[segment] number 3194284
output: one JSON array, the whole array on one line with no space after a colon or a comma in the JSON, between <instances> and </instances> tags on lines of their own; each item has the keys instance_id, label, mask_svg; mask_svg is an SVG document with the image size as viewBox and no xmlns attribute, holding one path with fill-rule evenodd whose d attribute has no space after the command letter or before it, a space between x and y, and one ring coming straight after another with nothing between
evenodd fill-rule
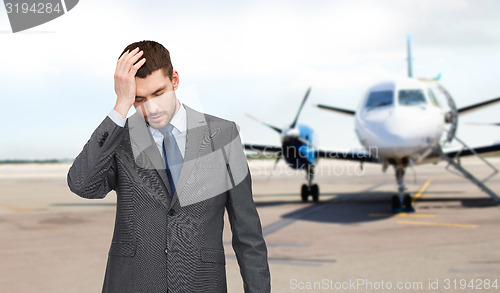
<instances>
[{"instance_id":1,"label":"number 3194284","mask_svg":"<svg viewBox=\"0 0 500 293\"><path fill-rule=\"evenodd\" d=\"M445 279L443 288L446 290L452 289L454 290L458 289L463 290L488 290L493 289L498 290L499 288L498 280L496 279L490 280L492 279L474 279L470 280L464 279Z\"/></svg>"},{"instance_id":2,"label":"number 3194284","mask_svg":"<svg viewBox=\"0 0 500 293\"><path fill-rule=\"evenodd\" d=\"M5 6L8 14L14 13L17 14L26 14L30 13L31 14L60 14L62 10L61 11L60 2L54 5L51 3L43 3L38 3L6 3Z\"/></svg>"}]
</instances>

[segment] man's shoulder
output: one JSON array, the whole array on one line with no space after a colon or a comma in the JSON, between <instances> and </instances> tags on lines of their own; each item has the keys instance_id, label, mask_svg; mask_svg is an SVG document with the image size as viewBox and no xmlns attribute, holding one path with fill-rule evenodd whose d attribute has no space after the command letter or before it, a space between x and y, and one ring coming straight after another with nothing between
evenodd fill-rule
<instances>
[{"instance_id":1,"label":"man's shoulder","mask_svg":"<svg viewBox=\"0 0 500 293\"><path fill-rule=\"evenodd\" d=\"M196 113L199 115L203 115L206 122L212 125L217 125L220 127L233 127L234 124L235 126L235 122L230 120L225 119L217 116L202 112L193 109L188 106L185 105L189 116L189 112Z\"/></svg>"},{"instance_id":2,"label":"man's shoulder","mask_svg":"<svg viewBox=\"0 0 500 293\"><path fill-rule=\"evenodd\" d=\"M221 124L223 125L232 126L235 122L229 120L216 116L210 114L204 113L207 123Z\"/></svg>"}]
</instances>

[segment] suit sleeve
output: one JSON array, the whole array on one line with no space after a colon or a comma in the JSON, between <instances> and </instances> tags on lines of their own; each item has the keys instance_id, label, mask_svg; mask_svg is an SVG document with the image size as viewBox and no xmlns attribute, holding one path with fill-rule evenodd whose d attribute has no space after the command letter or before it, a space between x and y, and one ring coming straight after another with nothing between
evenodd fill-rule
<instances>
[{"instance_id":1,"label":"suit sleeve","mask_svg":"<svg viewBox=\"0 0 500 293\"><path fill-rule=\"evenodd\" d=\"M233 122L232 139L231 146L228 153L229 165L229 171L235 179L235 186L229 192L227 207L229 219L233 236L232 243L236 255L244 285L244 292L248 293L263 292L270 292L270 275L267 256L267 248L262 233L262 229L259 217L253 200L251 182L251 177L236 125ZM241 174L244 169L244 178ZM241 181L237 177L243 177Z\"/></svg>"},{"instance_id":2,"label":"suit sleeve","mask_svg":"<svg viewBox=\"0 0 500 293\"><path fill-rule=\"evenodd\" d=\"M116 164L114 157L117 148L124 136L126 129L117 125L112 119L106 117L93 133L91 137L75 160L68 173L67 179L68 185L71 191L80 196L86 198L103 198L114 188Z\"/></svg>"}]
</instances>

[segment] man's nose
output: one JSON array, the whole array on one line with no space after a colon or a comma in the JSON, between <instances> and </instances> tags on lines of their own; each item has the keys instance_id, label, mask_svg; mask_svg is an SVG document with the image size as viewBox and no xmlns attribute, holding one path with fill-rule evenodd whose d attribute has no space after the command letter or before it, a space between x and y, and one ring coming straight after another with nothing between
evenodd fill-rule
<instances>
[{"instance_id":1,"label":"man's nose","mask_svg":"<svg viewBox=\"0 0 500 293\"><path fill-rule=\"evenodd\" d=\"M157 102L153 100L155 99L151 99L144 102L144 106L147 114L153 114L157 112L159 108Z\"/></svg>"}]
</instances>

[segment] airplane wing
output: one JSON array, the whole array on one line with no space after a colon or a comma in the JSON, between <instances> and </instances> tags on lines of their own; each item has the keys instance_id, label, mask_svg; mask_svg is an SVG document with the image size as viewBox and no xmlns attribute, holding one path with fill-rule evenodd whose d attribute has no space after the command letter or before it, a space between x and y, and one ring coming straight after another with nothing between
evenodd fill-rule
<instances>
[{"instance_id":1,"label":"airplane wing","mask_svg":"<svg viewBox=\"0 0 500 293\"><path fill-rule=\"evenodd\" d=\"M372 156L368 152L362 151L327 151L317 150L317 157L320 158L334 159L354 161L370 163L382 163L382 161ZM451 158L469 156L477 154L482 154L496 152L500 152L500 143L494 143L496 144L481 146L473 147L470 149L457 148L455 149L444 150L444 152L447 156ZM428 157L418 164L423 164L435 162L439 161L439 152L432 152Z\"/></svg>"},{"instance_id":2,"label":"airplane wing","mask_svg":"<svg viewBox=\"0 0 500 293\"><path fill-rule=\"evenodd\" d=\"M371 156L368 152L362 151L334 151L316 150L316 157L319 158L334 159L355 161L375 163L379 163L379 160L375 157ZM244 144L244 149L251 151L255 151L271 153L281 153L281 147L277 146L262 145L252 144Z\"/></svg>"},{"instance_id":3,"label":"airplane wing","mask_svg":"<svg viewBox=\"0 0 500 293\"><path fill-rule=\"evenodd\" d=\"M317 158L333 159L355 161L369 163L381 163L383 162L365 151L333 151L317 150L316 153ZM500 151L500 143L495 143L495 144L473 147L470 149L453 149L443 150L446 155L451 158L474 155L474 153L480 154L489 153ZM252 144L244 144L244 148L247 150L271 153L281 153L281 147L277 146L260 145ZM435 162L439 155L438 153L433 152L425 159L420 164Z\"/></svg>"},{"instance_id":4,"label":"airplane wing","mask_svg":"<svg viewBox=\"0 0 500 293\"><path fill-rule=\"evenodd\" d=\"M472 112L492 105L498 103L500 103L500 97L495 98L475 104L463 107L458 109L457 111L459 115L467 114ZM346 115L350 116L354 116L356 112L352 110L335 107L323 104L317 104L317 107L323 109L332 111L340 113Z\"/></svg>"},{"instance_id":5,"label":"airplane wing","mask_svg":"<svg viewBox=\"0 0 500 293\"><path fill-rule=\"evenodd\" d=\"M368 152L362 151L349 151L345 152L339 151L326 151L318 150L317 153L317 157L322 158L333 159L346 160L363 162L376 163L380 163L380 161L375 157L371 156Z\"/></svg>"},{"instance_id":6,"label":"airplane wing","mask_svg":"<svg viewBox=\"0 0 500 293\"><path fill-rule=\"evenodd\" d=\"M318 104L317 107L323 109L332 111L340 113L346 115L350 116L354 116L355 115L355 111L341 108L334 107L323 104Z\"/></svg>"},{"instance_id":7,"label":"airplane wing","mask_svg":"<svg viewBox=\"0 0 500 293\"><path fill-rule=\"evenodd\" d=\"M473 147L470 149L449 150L444 150L444 152L448 157L452 157L460 156L458 157L474 155L474 153L480 154L489 153L493 152L500 151L500 143L495 143L495 144L483 146Z\"/></svg>"},{"instance_id":8,"label":"airplane wing","mask_svg":"<svg viewBox=\"0 0 500 293\"><path fill-rule=\"evenodd\" d=\"M272 153L276 153L281 152L281 147L277 146L260 145L254 144L244 144L244 146L245 150L254 151L265 152Z\"/></svg>"},{"instance_id":9,"label":"airplane wing","mask_svg":"<svg viewBox=\"0 0 500 293\"><path fill-rule=\"evenodd\" d=\"M450 158L469 156L477 154L482 154L495 152L500 151L500 142L498 142L493 144L489 145L478 146L469 148L459 147L450 148L441 150L443 153ZM421 164L436 163L442 160L440 157L440 153L438 149L434 149L426 158L416 164L420 165Z\"/></svg>"}]
</instances>

